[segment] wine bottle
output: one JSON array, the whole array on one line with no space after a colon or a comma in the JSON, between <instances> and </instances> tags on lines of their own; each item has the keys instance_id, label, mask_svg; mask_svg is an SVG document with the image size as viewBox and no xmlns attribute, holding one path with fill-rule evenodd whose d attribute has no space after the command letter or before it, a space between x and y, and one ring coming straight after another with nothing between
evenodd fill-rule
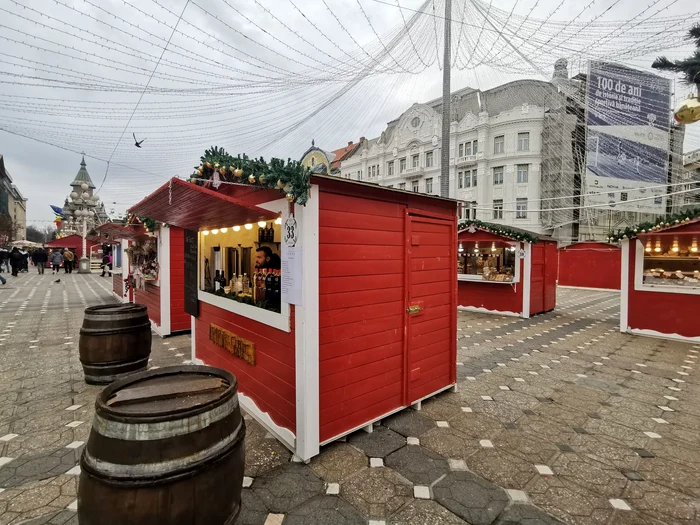
<instances>
[{"instance_id":1,"label":"wine bottle","mask_svg":"<svg viewBox=\"0 0 700 525\"><path fill-rule=\"evenodd\" d=\"M275 270L274 273L273 288L274 306L276 311L281 311L281 270Z\"/></svg>"},{"instance_id":2,"label":"wine bottle","mask_svg":"<svg viewBox=\"0 0 700 525\"><path fill-rule=\"evenodd\" d=\"M265 239L266 235L266 229L262 228L264 227L259 226L258 231L258 240L259 242L263 242L267 239Z\"/></svg>"},{"instance_id":3,"label":"wine bottle","mask_svg":"<svg viewBox=\"0 0 700 525\"><path fill-rule=\"evenodd\" d=\"M265 289L266 274L266 270L262 269L259 273L257 287L258 285L258 302L262 302L266 300Z\"/></svg>"},{"instance_id":4,"label":"wine bottle","mask_svg":"<svg viewBox=\"0 0 700 525\"><path fill-rule=\"evenodd\" d=\"M215 292L219 290L221 286L220 278L220 274L219 270L216 270L215 272L214 285L214 290Z\"/></svg>"}]
</instances>

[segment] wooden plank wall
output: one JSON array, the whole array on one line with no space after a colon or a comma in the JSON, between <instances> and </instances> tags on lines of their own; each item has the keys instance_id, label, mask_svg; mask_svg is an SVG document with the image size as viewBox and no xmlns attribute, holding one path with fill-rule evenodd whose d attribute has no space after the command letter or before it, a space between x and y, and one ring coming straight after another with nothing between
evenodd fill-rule
<instances>
[{"instance_id":1,"label":"wooden plank wall","mask_svg":"<svg viewBox=\"0 0 700 525\"><path fill-rule=\"evenodd\" d=\"M171 289L170 302L171 332L182 331L186 331L191 329L191 318L189 314L185 313L184 286L184 230L176 227L170 227L170 283Z\"/></svg>"},{"instance_id":2,"label":"wooden plank wall","mask_svg":"<svg viewBox=\"0 0 700 525\"><path fill-rule=\"evenodd\" d=\"M402 406L403 364L405 257L405 205L325 192L321 192L319 216L319 280L320 438L321 442Z\"/></svg>"},{"instance_id":3,"label":"wooden plank wall","mask_svg":"<svg viewBox=\"0 0 700 525\"><path fill-rule=\"evenodd\" d=\"M149 319L159 326L161 325L161 311L160 288L151 282L146 282L146 286L145 290L138 289L134 290L134 303L146 305L148 310Z\"/></svg>"}]
</instances>

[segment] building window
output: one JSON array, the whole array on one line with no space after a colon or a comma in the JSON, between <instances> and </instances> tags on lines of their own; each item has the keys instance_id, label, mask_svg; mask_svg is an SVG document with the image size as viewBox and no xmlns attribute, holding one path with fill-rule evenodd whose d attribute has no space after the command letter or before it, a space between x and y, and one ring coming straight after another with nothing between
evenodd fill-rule
<instances>
[{"instance_id":1,"label":"building window","mask_svg":"<svg viewBox=\"0 0 700 525\"><path fill-rule=\"evenodd\" d=\"M527 183L529 176L529 165L525 164L518 164L517 167L517 183Z\"/></svg>"},{"instance_id":2,"label":"building window","mask_svg":"<svg viewBox=\"0 0 700 525\"><path fill-rule=\"evenodd\" d=\"M426 153L425 162L426 160L426 167L433 167L433 152L431 151Z\"/></svg>"},{"instance_id":3,"label":"building window","mask_svg":"<svg viewBox=\"0 0 700 525\"><path fill-rule=\"evenodd\" d=\"M413 155L412 158L412 167L415 168L419 167L419 155Z\"/></svg>"},{"instance_id":4,"label":"building window","mask_svg":"<svg viewBox=\"0 0 700 525\"><path fill-rule=\"evenodd\" d=\"M497 200L493 200L493 218L496 219L503 219L503 202L502 198Z\"/></svg>"},{"instance_id":5,"label":"building window","mask_svg":"<svg viewBox=\"0 0 700 525\"><path fill-rule=\"evenodd\" d=\"M530 136L529 132L521 132L519 133L518 134L518 151L529 151L529 140Z\"/></svg>"},{"instance_id":6,"label":"building window","mask_svg":"<svg viewBox=\"0 0 700 525\"><path fill-rule=\"evenodd\" d=\"M398 187L399 189L404 190L406 189L406 184L404 183L400 183Z\"/></svg>"},{"instance_id":7,"label":"building window","mask_svg":"<svg viewBox=\"0 0 700 525\"><path fill-rule=\"evenodd\" d=\"M471 219L475 220L477 217L477 202L475 201L473 201L470 206L471 214Z\"/></svg>"},{"instance_id":8,"label":"building window","mask_svg":"<svg viewBox=\"0 0 700 525\"><path fill-rule=\"evenodd\" d=\"M504 149L505 139L504 135L502 135L494 137L494 154L497 154L504 153Z\"/></svg>"},{"instance_id":9,"label":"building window","mask_svg":"<svg viewBox=\"0 0 700 525\"><path fill-rule=\"evenodd\" d=\"M516 219L527 219L527 202L528 202L527 198L517 198L516 203Z\"/></svg>"},{"instance_id":10,"label":"building window","mask_svg":"<svg viewBox=\"0 0 700 525\"><path fill-rule=\"evenodd\" d=\"M503 166L499 167L494 167L493 170L493 184L496 185L501 185L503 184L503 180L504 168Z\"/></svg>"},{"instance_id":11,"label":"building window","mask_svg":"<svg viewBox=\"0 0 700 525\"><path fill-rule=\"evenodd\" d=\"M460 171L458 173L458 188L461 189L465 187L465 183L463 180L463 173L464 172Z\"/></svg>"},{"instance_id":12,"label":"building window","mask_svg":"<svg viewBox=\"0 0 700 525\"><path fill-rule=\"evenodd\" d=\"M475 155L478 153L478 140L474 140L472 143L472 154Z\"/></svg>"},{"instance_id":13,"label":"building window","mask_svg":"<svg viewBox=\"0 0 700 525\"><path fill-rule=\"evenodd\" d=\"M419 183L416 181L412 183L412 191L417 193L418 191L419 193Z\"/></svg>"},{"instance_id":14,"label":"building window","mask_svg":"<svg viewBox=\"0 0 700 525\"><path fill-rule=\"evenodd\" d=\"M471 187L471 172L470 170L466 170L464 173L464 187Z\"/></svg>"},{"instance_id":15,"label":"building window","mask_svg":"<svg viewBox=\"0 0 700 525\"><path fill-rule=\"evenodd\" d=\"M472 171L472 187L476 187L477 185L477 170L475 169L473 170Z\"/></svg>"},{"instance_id":16,"label":"building window","mask_svg":"<svg viewBox=\"0 0 700 525\"><path fill-rule=\"evenodd\" d=\"M390 161L392 162L388 162L387 166L387 170L388 176L393 176L394 174L394 161Z\"/></svg>"},{"instance_id":17,"label":"building window","mask_svg":"<svg viewBox=\"0 0 700 525\"><path fill-rule=\"evenodd\" d=\"M399 160L399 173L404 173L406 169L406 158L403 158Z\"/></svg>"},{"instance_id":18,"label":"building window","mask_svg":"<svg viewBox=\"0 0 700 525\"><path fill-rule=\"evenodd\" d=\"M458 146L458 150L459 152L458 157L463 157L464 155L464 144L460 143Z\"/></svg>"},{"instance_id":19,"label":"building window","mask_svg":"<svg viewBox=\"0 0 700 525\"><path fill-rule=\"evenodd\" d=\"M359 170L357 172L357 180L360 181L362 180L362 172L363 171Z\"/></svg>"},{"instance_id":20,"label":"building window","mask_svg":"<svg viewBox=\"0 0 700 525\"><path fill-rule=\"evenodd\" d=\"M425 182L426 186L426 193L431 194L433 191L433 179L431 178L426 178Z\"/></svg>"}]
</instances>

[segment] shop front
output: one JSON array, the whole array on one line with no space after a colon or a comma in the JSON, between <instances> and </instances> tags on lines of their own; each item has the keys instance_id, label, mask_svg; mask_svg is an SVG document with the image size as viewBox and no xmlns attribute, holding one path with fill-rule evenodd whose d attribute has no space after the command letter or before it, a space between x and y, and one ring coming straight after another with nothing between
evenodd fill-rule
<instances>
[{"instance_id":1,"label":"shop front","mask_svg":"<svg viewBox=\"0 0 700 525\"><path fill-rule=\"evenodd\" d=\"M616 290L620 289L619 277L621 265L621 250L619 245L591 241L575 243L559 249L558 280L558 286L582 288Z\"/></svg>"},{"instance_id":2,"label":"shop front","mask_svg":"<svg viewBox=\"0 0 700 525\"><path fill-rule=\"evenodd\" d=\"M271 174L277 186L248 175L245 165L228 169L228 176L200 168L198 184L174 179L133 207L131 213L152 218L184 231L184 294L187 313L191 314L192 361L229 369L238 379L241 406L303 461L317 455L320 446L361 428L371 431L373 422L453 386L456 380L456 202L325 176L313 176L298 163L258 166L258 173Z\"/></svg>"},{"instance_id":3,"label":"shop front","mask_svg":"<svg viewBox=\"0 0 700 525\"><path fill-rule=\"evenodd\" d=\"M700 325L697 321L700 310L700 218L680 217L650 228L646 225L633 229L622 240L621 301L620 328L622 332L696 342L700 342Z\"/></svg>"},{"instance_id":4,"label":"shop front","mask_svg":"<svg viewBox=\"0 0 700 525\"><path fill-rule=\"evenodd\" d=\"M478 221L461 221L458 236L458 304L460 310L528 318L532 315L552 310L556 304L556 283L557 261L556 242L526 231Z\"/></svg>"},{"instance_id":5,"label":"shop front","mask_svg":"<svg viewBox=\"0 0 700 525\"><path fill-rule=\"evenodd\" d=\"M120 301L124 303L133 302L133 288L130 276L131 271L128 253L130 245L137 240L145 237L143 227L139 225L131 225L128 227L113 223L105 223L97 228L97 232L102 236L104 242L110 244L113 263L112 274L112 288L114 296Z\"/></svg>"}]
</instances>

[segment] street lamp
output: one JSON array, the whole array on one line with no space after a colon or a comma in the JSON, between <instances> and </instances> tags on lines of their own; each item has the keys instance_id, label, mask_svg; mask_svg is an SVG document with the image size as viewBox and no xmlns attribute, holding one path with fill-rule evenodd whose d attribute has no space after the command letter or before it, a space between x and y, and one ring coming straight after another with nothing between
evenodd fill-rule
<instances>
[{"instance_id":1,"label":"street lamp","mask_svg":"<svg viewBox=\"0 0 700 525\"><path fill-rule=\"evenodd\" d=\"M83 192L74 191L70 193L70 199L72 200L73 208L72 216L76 218L70 222L71 226L75 223L76 226L82 226L82 255L80 259L78 273L91 273L90 260L87 254L87 239L88 223L93 224L93 218L96 214L95 209L99 200L98 195L91 196L88 192L89 187L87 183L82 183L80 188Z\"/></svg>"}]
</instances>

